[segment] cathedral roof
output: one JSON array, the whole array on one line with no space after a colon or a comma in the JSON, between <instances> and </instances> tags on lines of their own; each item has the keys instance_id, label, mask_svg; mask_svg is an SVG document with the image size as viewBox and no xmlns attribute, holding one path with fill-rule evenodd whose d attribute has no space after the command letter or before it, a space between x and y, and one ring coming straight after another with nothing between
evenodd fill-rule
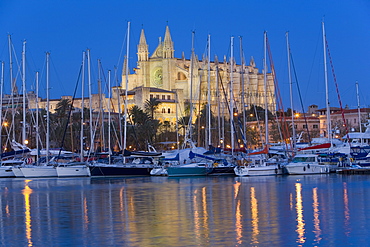
<instances>
[{"instance_id":1,"label":"cathedral roof","mask_svg":"<svg viewBox=\"0 0 370 247\"><path fill-rule=\"evenodd\" d=\"M129 91L128 92L128 93L132 93L131 92L139 90L143 88L149 88L150 93L151 92L166 93L173 93L171 94L175 93L173 91L165 90L160 88L150 87L138 86L140 87L136 87Z\"/></svg>"}]
</instances>

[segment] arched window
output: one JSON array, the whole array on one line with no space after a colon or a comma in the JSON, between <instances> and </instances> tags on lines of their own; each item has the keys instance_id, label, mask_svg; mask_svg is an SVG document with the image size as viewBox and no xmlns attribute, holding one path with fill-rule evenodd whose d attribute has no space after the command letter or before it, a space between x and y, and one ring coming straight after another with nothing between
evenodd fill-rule
<instances>
[{"instance_id":1,"label":"arched window","mask_svg":"<svg viewBox=\"0 0 370 247\"><path fill-rule=\"evenodd\" d=\"M171 113L171 109L169 107L168 109L168 113Z\"/></svg>"}]
</instances>

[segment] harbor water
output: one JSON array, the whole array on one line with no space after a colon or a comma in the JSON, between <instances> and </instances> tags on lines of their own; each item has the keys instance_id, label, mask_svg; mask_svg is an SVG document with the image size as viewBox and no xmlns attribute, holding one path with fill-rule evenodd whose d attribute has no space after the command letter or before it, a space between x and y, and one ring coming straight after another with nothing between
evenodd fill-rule
<instances>
[{"instance_id":1,"label":"harbor water","mask_svg":"<svg viewBox=\"0 0 370 247\"><path fill-rule=\"evenodd\" d=\"M0 246L368 246L370 241L369 231L370 227L370 177L366 175L354 175L322 174L324 175L243 177L224 176L206 177L147 177L87 178L1 179L0 214Z\"/></svg>"}]
</instances>

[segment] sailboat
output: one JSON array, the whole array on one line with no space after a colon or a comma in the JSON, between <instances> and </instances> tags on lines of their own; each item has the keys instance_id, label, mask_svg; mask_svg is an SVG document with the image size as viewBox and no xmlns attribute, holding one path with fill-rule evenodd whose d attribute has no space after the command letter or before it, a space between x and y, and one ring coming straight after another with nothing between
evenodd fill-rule
<instances>
[{"instance_id":1,"label":"sailboat","mask_svg":"<svg viewBox=\"0 0 370 247\"><path fill-rule=\"evenodd\" d=\"M266 61L267 55L266 53L267 49L267 34L268 33L264 32L264 79L265 101L265 136L266 140L264 149L260 151L255 152L247 154L250 156L257 155L262 155L266 157L259 159L249 159L249 161L241 165L236 166L234 169L235 175L240 176L255 176L276 175L280 175L284 174L284 161L279 158L267 158L269 146L268 117L267 87L267 65Z\"/></svg>"},{"instance_id":2,"label":"sailboat","mask_svg":"<svg viewBox=\"0 0 370 247\"><path fill-rule=\"evenodd\" d=\"M46 52L46 77L47 99L47 124L46 143L47 151L46 158L46 162L44 163L40 163L37 165L19 167L19 170L22 174L18 173L17 177L24 175L22 176L26 178L33 177L57 177L57 173L55 167L52 165L50 165L49 154L49 138L50 132L49 101L49 59L50 53Z\"/></svg>"},{"instance_id":3,"label":"sailboat","mask_svg":"<svg viewBox=\"0 0 370 247\"><path fill-rule=\"evenodd\" d=\"M88 168L87 162L83 162L83 125L84 119L83 115L84 105L84 100L82 95L81 106L81 131L80 140L81 146L80 161L73 160L69 162L62 162L58 159L54 162L58 178L59 177L87 177L91 176L89 166ZM83 53L82 68L82 75L81 79L82 83L82 94L83 96L84 88L84 71L85 59L86 55L84 51ZM60 156L61 150L59 150L58 157Z\"/></svg>"},{"instance_id":4,"label":"sailboat","mask_svg":"<svg viewBox=\"0 0 370 247\"><path fill-rule=\"evenodd\" d=\"M312 152L313 150L326 149L330 148L332 145L331 129L330 110L328 91L327 65L326 56L326 38L325 33L324 22L322 22L323 49L324 67L325 86L326 90L327 128L328 142L313 146L304 148L298 151L302 152L294 157L292 161L287 164L285 168L288 174L316 174L329 173L332 165L331 165L326 162L319 162L319 154L308 154L303 152Z\"/></svg>"}]
</instances>

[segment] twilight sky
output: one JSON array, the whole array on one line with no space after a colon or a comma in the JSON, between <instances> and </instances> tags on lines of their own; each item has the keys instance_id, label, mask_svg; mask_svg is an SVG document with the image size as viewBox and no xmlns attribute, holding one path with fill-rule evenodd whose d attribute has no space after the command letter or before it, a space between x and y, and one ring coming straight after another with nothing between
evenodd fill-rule
<instances>
[{"instance_id":1,"label":"twilight sky","mask_svg":"<svg viewBox=\"0 0 370 247\"><path fill-rule=\"evenodd\" d=\"M297 84L300 89L304 107L315 103L321 108L325 107L325 95L323 53L321 22L325 21L326 35L343 106L347 105L351 108L357 108L356 88L354 83L359 82L361 108L370 105L370 97L368 91L370 84L369 72L370 66L370 1L366 0L345 1L341 0L312 0L308 1L286 0L253 1L249 0L210 1L144 0L129 1L123 0L97 1L93 0L0 0L0 61L5 61L5 93L10 93L9 56L8 37L10 33L13 46L13 77L17 77L17 86L21 91L21 74L22 43L26 39L26 77L27 91L35 88L35 72L40 71L40 96L45 98L45 53L50 51L50 87L51 98L59 98L63 95L72 95L77 81L82 58L82 52L89 48L91 53L93 89L97 94L98 62L100 58L105 77L108 70L112 70L112 84L115 84L114 73L121 74L123 59L126 52L127 22L131 21L130 44L130 70L134 68L137 60L136 51L141 28L144 29L151 54L157 46L159 37L163 37L166 25L169 25L175 48L175 56L180 58L183 51L186 58L190 58L191 46L191 32L195 30L195 53L201 58L206 52L207 35L211 34L211 48L212 60L216 54L222 61L224 56L230 58L230 37L234 35L234 54L236 61L240 63L239 36L243 41L243 52L248 64L252 55L261 72L263 61L263 32L267 32L280 89L285 109L290 107L286 42L286 32L289 31L289 39L297 80L293 74L294 100L294 108L301 110L297 90ZM328 69L330 105L339 107L338 99L328 56Z\"/></svg>"}]
</instances>

